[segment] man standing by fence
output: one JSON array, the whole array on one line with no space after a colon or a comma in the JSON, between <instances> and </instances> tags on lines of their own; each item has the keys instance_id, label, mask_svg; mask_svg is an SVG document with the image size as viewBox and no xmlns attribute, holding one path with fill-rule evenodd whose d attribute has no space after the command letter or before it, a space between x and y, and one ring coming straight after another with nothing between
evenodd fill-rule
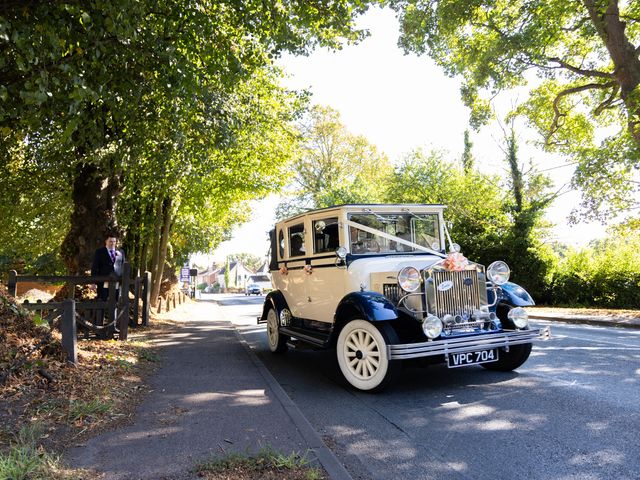
<instances>
[{"instance_id":1,"label":"man standing by fence","mask_svg":"<svg viewBox=\"0 0 640 480\"><path fill-rule=\"evenodd\" d=\"M125 258L124 252L117 248L117 238L114 234L109 234L105 240L105 246L97 249L94 255L91 271L91 276L102 276L114 273L118 276L122 276L122 269ZM97 282L97 295L98 299L106 301L108 298L109 287L107 282ZM116 298L118 298L119 290L119 284L116 287Z\"/></svg>"}]
</instances>

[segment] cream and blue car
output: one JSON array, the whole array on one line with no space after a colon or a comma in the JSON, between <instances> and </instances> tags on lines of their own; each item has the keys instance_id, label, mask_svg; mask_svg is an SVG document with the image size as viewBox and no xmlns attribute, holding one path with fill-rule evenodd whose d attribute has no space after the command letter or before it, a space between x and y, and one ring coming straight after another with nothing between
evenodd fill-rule
<instances>
[{"instance_id":1,"label":"cream and blue car","mask_svg":"<svg viewBox=\"0 0 640 480\"><path fill-rule=\"evenodd\" d=\"M335 348L338 363L346 381L354 387L364 391L377 391L388 385L397 373L402 360L420 358L435 363L445 363L450 368L479 364L490 370L510 371L522 365L530 355L532 342L549 339L549 329L530 328L525 307L535 304L523 287L509 282L509 267L500 260L486 267L465 259L457 244L452 243L444 223L443 205L343 205L309 212L279 222L271 233L270 268L274 290L267 295L259 322L266 322L269 346L272 352L281 353L292 347Z\"/></svg>"}]
</instances>

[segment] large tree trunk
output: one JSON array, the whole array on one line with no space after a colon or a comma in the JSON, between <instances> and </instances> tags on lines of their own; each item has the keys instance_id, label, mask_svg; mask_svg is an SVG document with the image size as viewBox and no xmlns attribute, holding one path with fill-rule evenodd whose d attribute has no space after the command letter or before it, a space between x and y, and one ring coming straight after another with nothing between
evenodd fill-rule
<instances>
[{"instance_id":1,"label":"large tree trunk","mask_svg":"<svg viewBox=\"0 0 640 480\"><path fill-rule=\"evenodd\" d=\"M636 144L640 148L640 60L636 48L630 41L625 32L626 23L621 20L618 4L618 0L610 0L605 10L598 10L601 4L592 0L584 0L584 3L595 26L610 55L615 67L613 75L620 88L620 97L624 101L628 117L628 130Z\"/></svg>"},{"instance_id":2,"label":"large tree trunk","mask_svg":"<svg viewBox=\"0 0 640 480\"><path fill-rule=\"evenodd\" d=\"M95 250L104 244L105 237L110 231L115 233L116 227L115 211L117 195L120 191L119 181L95 165L84 163L79 163L76 168L73 184L72 199L74 207L70 220L71 225L68 233L61 248L61 254L70 275L78 275L85 274L90 268Z\"/></svg>"}]
</instances>

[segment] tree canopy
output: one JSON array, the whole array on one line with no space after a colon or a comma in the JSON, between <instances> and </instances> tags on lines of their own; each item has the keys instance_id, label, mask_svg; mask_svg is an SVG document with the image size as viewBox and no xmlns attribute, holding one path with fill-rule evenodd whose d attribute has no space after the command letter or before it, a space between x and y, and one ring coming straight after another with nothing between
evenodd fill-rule
<instances>
[{"instance_id":1,"label":"tree canopy","mask_svg":"<svg viewBox=\"0 0 640 480\"><path fill-rule=\"evenodd\" d=\"M65 0L56 2L4 2L0 7L0 168L12 174L0 179L0 202L4 207L19 199L4 222L38 228L37 219L49 218L50 243L60 245L70 274L84 271L108 230L118 230L124 237L130 258L143 265L150 257L161 273L167 252L205 250L224 238L231 224L243 218L242 201L264 195L282 184L282 167L291 156L295 139L290 124L301 113L304 98L279 86L280 73L272 60L284 50L304 55L317 45L339 48L342 42L355 42L365 34L354 28L354 17L365 10L368 2L324 2L200 1ZM51 202L38 206L37 198Z\"/></svg>"},{"instance_id":2,"label":"tree canopy","mask_svg":"<svg viewBox=\"0 0 640 480\"><path fill-rule=\"evenodd\" d=\"M593 216L606 216L610 207L621 209L636 206L640 184L637 180L640 157L640 3L608 0L453 0L445 2L434 0L389 0L389 4L399 13L402 31L400 44L406 51L428 55L450 75L463 78L462 99L471 109L472 124L478 127L489 120L491 100L497 93L535 81L529 100L514 113L525 115L531 125L539 131L545 149L565 154L578 164L572 182L583 191L585 211Z\"/></svg>"},{"instance_id":3,"label":"tree canopy","mask_svg":"<svg viewBox=\"0 0 640 480\"><path fill-rule=\"evenodd\" d=\"M341 121L339 113L330 107L314 105L298 126L301 143L292 165L293 180L290 186L290 197L280 205L278 214L280 218L308 209L319 208L346 203L375 203L383 200L385 179L392 169L387 157L382 153L364 137L350 133Z\"/></svg>"}]
</instances>

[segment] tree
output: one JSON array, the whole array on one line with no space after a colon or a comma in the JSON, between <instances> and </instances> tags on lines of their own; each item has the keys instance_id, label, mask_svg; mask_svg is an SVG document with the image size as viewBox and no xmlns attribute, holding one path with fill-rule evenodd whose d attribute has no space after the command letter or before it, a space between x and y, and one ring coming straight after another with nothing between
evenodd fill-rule
<instances>
[{"instance_id":1,"label":"tree","mask_svg":"<svg viewBox=\"0 0 640 480\"><path fill-rule=\"evenodd\" d=\"M264 128L274 116L262 113L260 108L278 103L284 91L275 87L278 73L271 62L282 51L305 54L317 44L339 49L342 41L355 42L364 35L353 27L353 18L367 8L367 2L319 2L295 1L284 4L258 1L227 2L171 0L166 2L121 0L93 0L86 2L4 2L0 8L0 164L3 172L21 146L40 178L58 179L57 187L72 201L71 221L62 250L69 273L79 273L87 268L93 250L100 244L107 229L120 229L125 237L135 237L136 223L125 225L118 221L119 200L140 195L144 235L170 231L187 195L177 198L183 185L175 181L191 179L204 170L214 179L206 184L215 187L205 197L226 197L220 191L240 183L255 186L257 174L242 168L243 147L255 140L260 174L277 175L279 164L287 160L273 144L286 118L297 113L290 107L281 111L271 133ZM155 261L161 262L169 240L163 236L153 248ZM241 188L239 193L226 196L233 203L251 197L250 188ZM135 207L128 205L129 220L136 218ZM144 252L143 243L135 241L136 251ZM148 168L136 176L130 171ZM28 186L37 192L38 183Z\"/></svg>"},{"instance_id":2,"label":"tree","mask_svg":"<svg viewBox=\"0 0 640 480\"><path fill-rule=\"evenodd\" d=\"M498 185L493 176L483 174L474 169L466 170L457 163L447 162L442 153L433 151L427 154L418 149L405 157L402 163L396 167L392 178L388 181L387 201L394 203L433 203L446 205L445 217L451 225L450 229L453 240L461 245L463 253L472 260L487 265L491 262L500 259L505 260L513 270L513 279L528 289L537 300L548 300L548 286L554 261L551 249L544 244L547 226L543 220L545 209L557 194L548 192L549 180L542 175L524 171L518 162L516 133L512 129L506 139L505 159L509 169L509 176L505 187Z\"/></svg>"},{"instance_id":3,"label":"tree","mask_svg":"<svg viewBox=\"0 0 640 480\"><path fill-rule=\"evenodd\" d=\"M349 203L376 202L382 199L384 192L384 178L391 170L387 157L377 151L376 147L368 142L365 137L351 134L341 122L339 113L330 107L314 106L299 127L301 146L292 166L294 178L291 188L291 199L278 206L278 217L282 218L309 208L320 208L338 204Z\"/></svg>"},{"instance_id":4,"label":"tree","mask_svg":"<svg viewBox=\"0 0 640 480\"><path fill-rule=\"evenodd\" d=\"M257 272L260 267L265 263L265 259L253 254L247 253L236 253L229 256L233 261L238 261L247 268L252 271Z\"/></svg>"},{"instance_id":5,"label":"tree","mask_svg":"<svg viewBox=\"0 0 640 480\"><path fill-rule=\"evenodd\" d=\"M505 132L505 159L509 169L507 184L509 193L505 200L505 210L510 219L510 225L503 240L505 255L513 272L514 278L520 279L537 301L550 302L549 286L555 261L552 249L544 243L549 226L544 220L544 214L547 208L560 192L550 192L551 183L549 178L533 171L525 172L519 162L517 137L512 123L509 133Z\"/></svg>"},{"instance_id":6,"label":"tree","mask_svg":"<svg viewBox=\"0 0 640 480\"><path fill-rule=\"evenodd\" d=\"M464 136L464 148L462 156L462 165L465 172L468 172L472 170L474 166L474 159L472 151L473 144L470 139L470 134L468 129L465 129Z\"/></svg>"},{"instance_id":7,"label":"tree","mask_svg":"<svg viewBox=\"0 0 640 480\"><path fill-rule=\"evenodd\" d=\"M608 205L621 210L635 205L640 185L634 179L640 164L640 3L611 0L498 0L455 0L444 2L433 0L389 0L389 4L399 13L402 29L400 45L407 51L428 55L450 75L463 77L462 98L471 109L472 126L479 126L490 119L490 100L499 92L526 84L534 72L540 77L527 102L518 109L540 133L546 149L567 155L578 164L572 182L582 189L584 211L591 216L606 217Z\"/></svg>"},{"instance_id":8,"label":"tree","mask_svg":"<svg viewBox=\"0 0 640 480\"><path fill-rule=\"evenodd\" d=\"M386 201L393 203L426 203L443 204L447 206L445 215L450 225L450 229L453 240L461 245L464 253L467 257L485 264L498 258L502 258L504 250L502 240L509 227L509 220L503 207L504 203L502 192L491 176L482 174L477 171L464 172L459 163L449 163L442 152L433 151L426 153L419 149L405 156L401 163L397 165L388 183Z\"/></svg>"}]
</instances>

